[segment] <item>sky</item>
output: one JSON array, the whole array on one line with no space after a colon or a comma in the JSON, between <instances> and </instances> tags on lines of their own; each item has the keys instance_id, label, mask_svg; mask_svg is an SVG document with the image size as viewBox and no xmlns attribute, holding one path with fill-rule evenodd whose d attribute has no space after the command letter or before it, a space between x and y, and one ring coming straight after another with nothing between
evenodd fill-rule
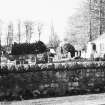
<instances>
[{"instance_id":1,"label":"sky","mask_svg":"<svg viewBox=\"0 0 105 105\"><path fill-rule=\"evenodd\" d=\"M68 18L73 15L76 11L81 5L81 2L84 0L0 0L0 29L2 29L2 39L5 39L7 31L7 24L8 26L9 22L13 22L15 29L14 29L16 34L16 32L18 20L21 20L22 24L25 21L33 21L34 23L39 22L43 23L44 25L43 31L41 36L41 40L45 42L46 43L48 42L50 33L50 27L52 23L56 32L60 38L60 39L64 39L63 38L65 34L65 29L67 25ZM4 43L4 41L1 42ZM33 39L35 39L34 37ZM35 35L34 36L35 38ZM36 36L37 38L37 35Z\"/></svg>"}]
</instances>

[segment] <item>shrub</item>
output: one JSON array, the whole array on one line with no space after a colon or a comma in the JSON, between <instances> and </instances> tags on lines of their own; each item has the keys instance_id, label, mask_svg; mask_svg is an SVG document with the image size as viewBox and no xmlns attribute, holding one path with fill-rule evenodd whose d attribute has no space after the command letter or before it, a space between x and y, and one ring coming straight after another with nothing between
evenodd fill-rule
<instances>
[{"instance_id":1,"label":"shrub","mask_svg":"<svg viewBox=\"0 0 105 105\"><path fill-rule=\"evenodd\" d=\"M71 57L74 57L75 55L75 50L74 46L69 43L66 43L63 47L65 51L70 52L71 53Z\"/></svg>"},{"instance_id":2,"label":"shrub","mask_svg":"<svg viewBox=\"0 0 105 105\"><path fill-rule=\"evenodd\" d=\"M12 54L12 55L16 55L29 54L39 54L47 51L47 47L46 46L43 42L39 41L35 43L24 43L20 44L14 43L12 46L12 52L11 50Z\"/></svg>"}]
</instances>

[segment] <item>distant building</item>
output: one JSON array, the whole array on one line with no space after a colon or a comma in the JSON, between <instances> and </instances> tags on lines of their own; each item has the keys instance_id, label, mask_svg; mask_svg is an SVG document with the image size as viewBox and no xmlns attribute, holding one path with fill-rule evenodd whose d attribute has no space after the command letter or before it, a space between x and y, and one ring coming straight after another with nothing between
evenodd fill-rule
<instances>
[{"instance_id":1,"label":"distant building","mask_svg":"<svg viewBox=\"0 0 105 105\"><path fill-rule=\"evenodd\" d=\"M105 57L105 33L103 34L94 40L91 41L87 43L85 50L82 50L81 53L81 57L86 58L94 58L101 57Z\"/></svg>"},{"instance_id":2,"label":"distant building","mask_svg":"<svg viewBox=\"0 0 105 105\"><path fill-rule=\"evenodd\" d=\"M33 54L23 54L25 55L21 55L15 56L16 64L16 65L21 64L35 64L36 63L35 59L35 55Z\"/></svg>"}]
</instances>

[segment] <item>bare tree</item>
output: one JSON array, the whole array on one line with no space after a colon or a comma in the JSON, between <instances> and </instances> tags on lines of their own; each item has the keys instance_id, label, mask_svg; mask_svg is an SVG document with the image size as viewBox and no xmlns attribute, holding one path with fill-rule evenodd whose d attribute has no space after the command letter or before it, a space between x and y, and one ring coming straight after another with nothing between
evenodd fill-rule
<instances>
[{"instance_id":1,"label":"bare tree","mask_svg":"<svg viewBox=\"0 0 105 105\"><path fill-rule=\"evenodd\" d=\"M87 43L87 41L93 40L94 39L100 35L105 32L105 7L104 9L105 5L105 0L87 0L83 2L83 6L80 7L77 11L77 13L72 16L68 19L68 25L66 31L66 37L64 38L69 39L70 43L77 46L77 48L81 48L83 46Z\"/></svg>"},{"instance_id":2,"label":"bare tree","mask_svg":"<svg viewBox=\"0 0 105 105\"><path fill-rule=\"evenodd\" d=\"M13 43L13 23L11 22L8 26L8 27L7 40L7 45L11 46Z\"/></svg>"},{"instance_id":3,"label":"bare tree","mask_svg":"<svg viewBox=\"0 0 105 105\"><path fill-rule=\"evenodd\" d=\"M93 32L91 32L93 39L100 35L102 35L105 31L105 7L104 9L105 5L105 0L89 0L90 2L90 10L91 18L90 19L92 24L91 25L91 31Z\"/></svg>"},{"instance_id":4,"label":"bare tree","mask_svg":"<svg viewBox=\"0 0 105 105\"><path fill-rule=\"evenodd\" d=\"M18 21L18 40L20 44L21 42L21 23L22 22Z\"/></svg>"},{"instance_id":5,"label":"bare tree","mask_svg":"<svg viewBox=\"0 0 105 105\"><path fill-rule=\"evenodd\" d=\"M25 24L26 32L26 43L30 43L31 37L32 37L33 29L33 22L31 21L27 21L23 24Z\"/></svg>"},{"instance_id":6,"label":"bare tree","mask_svg":"<svg viewBox=\"0 0 105 105\"><path fill-rule=\"evenodd\" d=\"M51 25L51 33L49 39L49 46L54 48L55 50L59 45L60 41L58 36L54 29L54 27L52 23Z\"/></svg>"},{"instance_id":7,"label":"bare tree","mask_svg":"<svg viewBox=\"0 0 105 105\"><path fill-rule=\"evenodd\" d=\"M39 39L40 42L41 33L42 35L43 24L42 23L38 23L37 26L37 28Z\"/></svg>"},{"instance_id":8,"label":"bare tree","mask_svg":"<svg viewBox=\"0 0 105 105\"><path fill-rule=\"evenodd\" d=\"M0 44L1 46L1 42L2 32L2 21L0 19Z\"/></svg>"}]
</instances>

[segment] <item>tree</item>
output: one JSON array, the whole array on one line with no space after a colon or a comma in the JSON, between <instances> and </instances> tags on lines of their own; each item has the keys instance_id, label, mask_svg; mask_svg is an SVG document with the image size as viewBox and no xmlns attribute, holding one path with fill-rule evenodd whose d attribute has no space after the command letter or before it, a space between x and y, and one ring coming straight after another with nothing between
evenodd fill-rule
<instances>
[{"instance_id":1,"label":"tree","mask_svg":"<svg viewBox=\"0 0 105 105\"><path fill-rule=\"evenodd\" d=\"M7 40L7 45L9 45L9 46L13 44L13 23L12 22L8 25L8 29Z\"/></svg>"},{"instance_id":2,"label":"tree","mask_svg":"<svg viewBox=\"0 0 105 105\"><path fill-rule=\"evenodd\" d=\"M19 20L18 25L18 40L20 44L21 41L21 22Z\"/></svg>"},{"instance_id":3,"label":"tree","mask_svg":"<svg viewBox=\"0 0 105 105\"><path fill-rule=\"evenodd\" d=\"M49 38L49 46L54 48L56 50L57 47L59 46L60 42L59 38L56 32L55 32L53 24L51 26L51 34Z\"/></svg>"},{"instance_id":4,"label":"tree","mask_svg":"<svg viewBox=\"0 0 105 105\"><path fill-rule=\"evenodd\" d=\"M64 44L63 48L66 52L70 52L71 53L71 57L75 56L75 50L74 46L69 43L65 43L67 44Z\"/></svg>"},{"instance_id":5,"label":"tree","mask_svg":"<svg viewBox=\"0 0 105 105\"><path fill-rule=\"evenodd\" d=\"M105 0L86 0L85 2L84 0L82 7L77 10L76 14L75 14L68 19L68 26L66 30L66 35L65 39L68 39L71 44L75 46L77 50L81 49L87 42L94 39L100 35L100 34L104 33L105 29L105 7L104 9L105 5Z\"/></svg>"},{"instance_id":6,"label":"tree","mask_svg":"<svg viewBox=\"0 0 105 105\"><path fill-rule=\"evenodd\" d=\"M25 24L26 32L26 43L30 43L31 37L32 37L33 29L33 22L31 21L27 21L23 24Z\"/></svg>"},{"instance_id":7,"label":"tree","mask_svg":"<svg viewBox=\"0 0 105 105\"><path fill-rule=\"evenodd\" d=\"M93 39L99 36L100 35L101 35L105 32L104 28L105 30L105 7L104 9L105 5L105 0L88 0L90 5L90 15L91 27L90 26L91 30L92 39Z\"/></svg>"},{"instance_id":8,"label":"tree","mask_svg":"<svg viewBox=\"0 0 105 105\"><path fill-rule=\"evenodd\" d=\"M39 39L40 42L40 37L42 33L43 25L42 23L38 23L37 26L37 28Z\"/></svg>"},{"instance_id":9,"label":"tree","mask_svg":"<svg viewBox=\"0 0 105 105\"><path fill-rule=\"evenodd\" d=\"M2 40L1 42L2 35L2 21L0 19L0 47L1 45Z\"/></svg>"}]
</instances>

